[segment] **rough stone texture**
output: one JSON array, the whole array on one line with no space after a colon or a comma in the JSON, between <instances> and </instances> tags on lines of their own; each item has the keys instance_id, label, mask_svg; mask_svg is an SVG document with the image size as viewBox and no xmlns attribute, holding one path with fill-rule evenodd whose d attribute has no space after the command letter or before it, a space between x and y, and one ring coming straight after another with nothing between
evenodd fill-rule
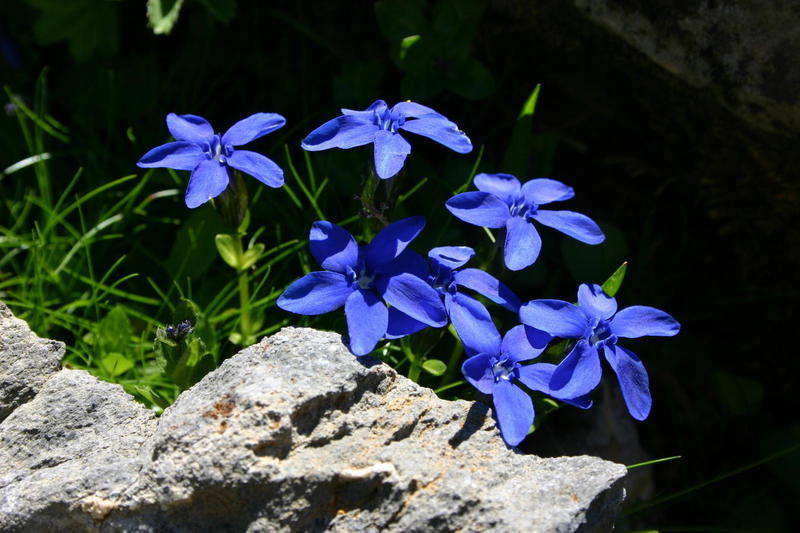
<instances>
[{"instance_id":1,"label":"rough stone texture","mask_svg":"<svg viewBox=\"0 0 800 533\"><path fill-rule=\"evenodd\" d=\"M721 102L746 121L763 129L778 132L800 132L800 73L795 67L796 58L800 56L800 5L794 0L772 0L768 2L749 0L726 0L722 1L696 0L685 2L649 2L644 5L621 0L574 0L574 4L589 18L622 38L657 64L692 85L717 92Z\"/></svg>"},{"instance_id":2,"label":"rough stone texture","mask_svg":"<svg viewBox=\"0 0 800 533\"><path fill-rule=\"evenodd\" d=\"M0 302L0 421L4 420L20 405L34 397L48 377L59 370L61 360L64 354L64 344L57 341L40 338L33 333L25 322L15 317L4 303Z\"/></svg>"},{"instance_id":3,"label":"rough stone texture","mask_svg":"<svg viewBox=\"0 0 800 533\"><path fill-rule=\"evenodd\" d=\"M581 531L610 531L623 496L624 466L587 456L545 459L517 453L504 445L486 407L479 403L443 401L372 358L354 359L335 334L290 327L234 356L184 394L157 421L116 386L100 382L81 371L64 371L51 378L36 399L21 407L0 426L0 531L50 529L80 531Z\"/></svg>"},{"instance_id":4,"label":"rough stone texture","mask_svg":"<svg viewBox=\"0 0 800 533\"><path fill-rule=\"evenodd\" d=\"M16 409L0 426L0 531L78 531L95 529L96 522L115 506L123 491L135 482L142 463L138 454L147 437L155 430L155 416L122 390L120 386L100 381L82 370L62 370L51 377L34 399Z\"/></svg>"},{"instance_id":5,"label":"rough stone texture","mask_svg":"<svg viewBox=\"0 0 800 533\"><path fill-rule=\"evenodd\" d=\"M493 0L492 4L500 10L521 18L534 19L540 17L553 18L553 9L572 10L609 34L624 41L657 65L691 86L714 94L718 102L751 125L763 130L786 135L800 132L800 72L793 66L800 53L800 5L792 0L720 0L688 0L677 2L670 0L635 1L625 0L573 0L567 3L529 2L522 0Z\"/></svg>"}]
</instances>

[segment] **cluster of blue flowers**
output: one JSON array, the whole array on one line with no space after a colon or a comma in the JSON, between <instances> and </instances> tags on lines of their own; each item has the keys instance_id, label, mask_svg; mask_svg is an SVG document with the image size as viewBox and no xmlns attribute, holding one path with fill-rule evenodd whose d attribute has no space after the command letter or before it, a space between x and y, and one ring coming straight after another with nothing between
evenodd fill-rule
<instances>
[{"instance_id":1,"label":"cluster of blue flowers","mask_svg":"<svg viewBox=\"0 0 800 533\"><path fill-rule=\"evenodd\" d=\"M303 315L321 315L344 307L350 350L358 357L372 352L381 339L398 339L429 327L440 328L452 323L468 356L461 369L466 380L480 391L493 397L496 417L504 440L513 447L525 438L536 416L529 391L537 391L584 410L592 406L590 394L601 381L604 357L616 376L630 415L641 421L649 415L651 404L648 375L639 357L617 343L622 338L677 335L680 326L669 314L648 306L631 306L618 311L616 300L595 284L580 284L576 303L544 299L523 302L505 285L489 273L475 268L462 268L475 254L469 246L434 247L425 258L408 247L424 228L425 218L417 216L394 222L378 233L370 243L359 245L350 233L329 221L316 221L309 234L311 253L323 268L294 281L277 300L279 308ZM542 243L534 222L557 230L584 243L599 244L605 239L602 231L590 217L572 211L540 209L547 204L569 200L575 195L572 188L554 179L532 179L524 183L509 174L478 174L473 181L478 190L456 194L445 205L456 218L484 228L505 228L504 263L510 270L521 270L535 263ZM239 170L274 188L283 184L283 171L264 155L236 148L283 126L285 120L278 114L260 113L236 123L223 135L216 134L208 122L194 115L168 115L166 124L176 141L158 147L145 154L138 164L143 167L164 167L192 171L185 199L191 209L221 194L229 184L231 168ZM412 148L400 130L427 137L461 154L472 151L472 142L457 125L433 109L407 101L390 107L380 99L362 111L343 109L342 114L314 130L301 143L309 151L374 145L374 169L379 179L389 179L400 171ZM501 336L485 306L464 290L474 292L516 314L520 323ZM554 338L573 340L568 353L559 364L533 363Z\"/></svg>"}]
</instances>

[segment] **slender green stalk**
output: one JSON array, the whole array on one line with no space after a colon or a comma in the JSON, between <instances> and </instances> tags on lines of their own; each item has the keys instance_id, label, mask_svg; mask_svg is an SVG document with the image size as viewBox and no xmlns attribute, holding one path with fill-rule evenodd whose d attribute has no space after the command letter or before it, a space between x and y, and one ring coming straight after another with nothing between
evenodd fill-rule
<instances>
[{"instance_id":1,"label":"slender green stalk","mask_svg":"<svg viewBox=\"0 0 800 533\"><path fill-rule=\"evenodd\" d=\"M247 273L247 269L237 269L238 286L240 305L240 329L243 345L250 345L250 337L253 332L251 331L250 308L249 277ZM244 251L242 243L242 236L237 233L234 238L234 244L236 252L239 258L244 256Z\"/></svg>"}]
</instances>

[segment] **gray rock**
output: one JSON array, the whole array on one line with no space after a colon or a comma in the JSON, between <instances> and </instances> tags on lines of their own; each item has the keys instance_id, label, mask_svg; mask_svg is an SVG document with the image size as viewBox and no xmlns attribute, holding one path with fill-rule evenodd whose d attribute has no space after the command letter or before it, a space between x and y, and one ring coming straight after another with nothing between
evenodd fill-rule
<instances>
[{"instance_id":1,"label":"gray rock","mask_svg":"<svg viewBox=\"0 0 800 533\"><path fill-rule=\"evenodd\" d=\"M623 497L624 466L587 456L543 459L506 448L486 407L479 403L443 401L373 358L353 358L335 334L288 327L272 337L239 353L180 396L155 424L150 414L115 386L101 383L81 372L65 371L50 380L35 400L20 408L0 426L1 459L0 530L29 530L57 524L59 529L102 531L610 531ZM93 401L104 394L108 401Z\"/></svg>"},{"instance_id":2,"label":"gray rock","mask_svg":"<svg viewBox=\"0 0 800 533\"><path fill-rule=\"evenodd\" d=\"M147 437L154 432L156 421L154 415L122 390L120 386L100 381L82 370L62 370L51 377L34 399L18 408L0 424L0 531L36 531L40 530L71 531L93 530L126 488L135 482L142 462L138 454Z\"/></svg>"},{"instance_id":3,"label":"gray rock","mask_svg":"<svg viewBox=\"0 0 800 533\"><path fill-rule=\"evenodd\" d=\"M64 346L61 342L40 338L33 333L25 322L15 317L4 303L0 302L0 421L4 420L20 405L33 398L49 376L59 370L61 360L64 354Z\"/></svg>"},{"instance_id":4,"label":"gray rock","mask_svg":"<svg viewBox=\"0 0 800 533\"><path fill-rule=\"evenodd\" d=\"M720 102L749 123L766 130L781 133L800 131L800 73L794 66L800 51L800 8L795 0L772 0L767 4L750 0L727 0L721 1L695 0L687 2L653 2L648 5L617 0L574 0L574 4L591 20L623 39L658 65L693 86L717 92Z\"/></svg>"}]
</instances>

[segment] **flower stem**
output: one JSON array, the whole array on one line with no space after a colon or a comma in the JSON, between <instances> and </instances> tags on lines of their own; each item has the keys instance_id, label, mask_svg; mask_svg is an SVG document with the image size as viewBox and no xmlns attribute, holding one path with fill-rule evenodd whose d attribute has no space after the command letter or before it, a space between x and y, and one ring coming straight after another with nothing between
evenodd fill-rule
<instances>
[{"instance_id":1,"label":"flower stem","mask_svg":"<svg viewBox=\"0 0 800 533\"><path fill-rule=\"evenodd\" d=\"M242 345L246 346L252 343L250 337L253 332L251 332L249 282L247 269L237 269L238 286L240 305L240 331L242 338ZM242 242L242 236L236 233L234 240L235 251L238 257L243 257L244 253Z\"/></svg>"}]
</instances>

